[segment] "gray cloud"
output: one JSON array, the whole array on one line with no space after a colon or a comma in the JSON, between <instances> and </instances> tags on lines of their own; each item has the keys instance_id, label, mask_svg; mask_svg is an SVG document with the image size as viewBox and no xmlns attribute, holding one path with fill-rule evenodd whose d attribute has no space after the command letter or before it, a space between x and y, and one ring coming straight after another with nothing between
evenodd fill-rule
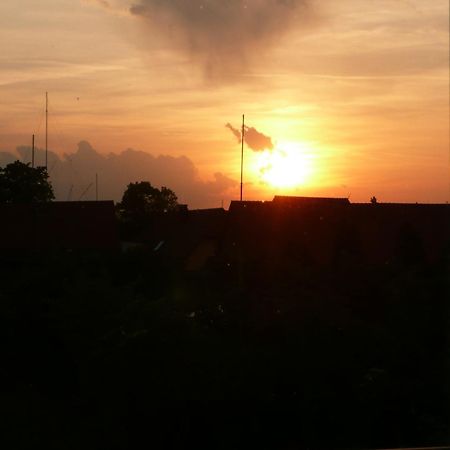
<instances>
[{"instance_id":1,"label":"gray cloud","mask_svg":"<svg viewBox=\"0 0 450 450\"><path fill-rule=\"evenodd\" d=\"M131 13L142 18L151 30L156 30L167 37L176 47L189 51L192 58L203 64L209 75L220 76L235 72L247 65L251 61L260 57L262 52L275 43L293 26L304 25L312 15L309 6L311 0L146 0L139 0L129 8Z\"/></svg>"},{"instance_id":2,"label":"gray cloud","mask_svg":"<svg viewBox=\"0 0 450 450\"><path fill-rule=\"evenodd\" d=\"M0 167L3 167L10 163L14 162L17 158L15 155L9 152L6 152L0 151Z\"/></svg>"},{"instance_id":3,"label":"gray cloud","mask_svg":"<svg viewBox=\"0 0 450 450\"><path fill-rule=\"evenodd\" d=\"M248 147L253 150L256 151L272 150L274 146L271 137L265 135L257 130L253 127L244 126L245 133L244 140ZM229 122L225 126L230 130L240 143L242 138L242 133L240 129L234 128Z\"/></svg>"},{"instance_id":4,"label":"gray cloud","mask_svg":"<svg viewBox=\"0 0 450 450\"><path fill-rule=\"evenodd\" d=\"M247 145L252 149L256 151L262 151L267 149L271 150L274 146L270 137L263 134L264 133L258 132L254 127L245 127L245 136L244 138Z\"/></svg>"},{"instance_id":5,"label":"gray cloud","mask_svg":"<svg viewBox=\"0 0 450 450\"><path fill-rule=\"evenodd\" d=\"M240 144L241 141L241 135L242 135L241 131L235 128L229 123L228 123L224 126L229 129L237 139Z\"/></svg>"},{"instance_id":6,"label":"gray cloud","mask_svg":"<svg viewBox=\"0 0 450 450\"><path fill-rule=\"evenodd\" d=\"M193 162L185 156L175 157L164 155L154 156L149 153L128 149L118 154L99 154L87 141L82 141L75 152L60 157L52 152L48 152L48 165L50 177L57 200L77 200L81 197L85 200L93 200L95 196L94 180L97 172L99 179L99 199L112 199L116 201L120 200L127 185L132 182L141 181L148 181L157 187L166 186L174 190L178 197L180 202L189 204L191 208L220 206L222 198L228 200L236 196L233 187L237 186L236 181L219 172L215 173L212 181L202 181ZM31 150L29 146L21 146L16 149L20 159L25 162L31 162ZM4 165L17 159L17 155L0 151L0 162ZM37 149L35 155L36 165L43 165L45 160L45 150Z\"/></svg>"}]
</instances>

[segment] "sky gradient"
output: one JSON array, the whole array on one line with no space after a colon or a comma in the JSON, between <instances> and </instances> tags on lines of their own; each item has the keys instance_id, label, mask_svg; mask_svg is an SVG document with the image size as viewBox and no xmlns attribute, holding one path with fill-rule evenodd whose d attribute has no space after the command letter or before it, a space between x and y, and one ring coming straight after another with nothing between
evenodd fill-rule
<instances>
[{"instance_id":1,"label":"sky gradient","mask_svg":"<svg viewBox=\"0 0 450 450\"><path fill-rule=\"evenodd\" d=\"M52 153L51 175L59 200L77 199L99 172L102 197L119 199L126 183L143 180L173 188L182 200L192 207L214 207L239 197L240 144L230 128L239 129L243 112L248 126L269 138L280 159L291 154L296 156L281 167L298 166L298 183L280 188L268 174L275 163L270 150L245 148L245 199L269 199L275 194L350 196L351 201L368 201L373 194L381 201L424 202L450 201L449 128L449 7L448 0L425 2L414 0L202 0L110 0L21 0L0 3L0 165L18 157L27 162L32 133L36 134L38 148L44 146L44 111L45 91L50 93L49 146Z\"/></svg>"}]
</instances>

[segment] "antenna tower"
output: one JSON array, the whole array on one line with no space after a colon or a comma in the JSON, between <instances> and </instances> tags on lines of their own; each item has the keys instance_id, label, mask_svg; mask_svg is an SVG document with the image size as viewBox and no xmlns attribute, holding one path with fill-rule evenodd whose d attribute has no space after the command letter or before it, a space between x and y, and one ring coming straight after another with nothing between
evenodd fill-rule
<instances>
[{"instance_id":1,"label":"antenna tower","mask_svg":"<svg viewBox=\"0 0 450 450\"><path fill-rule=\"evenodd\" d=\"M93 185L92 181L82 193L79 198L79 201L83 200L82 199L92 186Z\"/></svg>"},{"instance_id":2,"label":"antenna tower","mask_svg":"<svg viewBox=\"0 0 450 450\"><path fill-rule=\"evenodd\" d=\"M32 168L34 168L35 160L35 136L33 133L32 138Z\"/></svg>"},{"instance_id":3,"label":"antenna tower","mask_svg":"<svg viewBox=\"0 0 450 450\"><path fill-rule=\"evenodd\" d=\"M46 117L46 122L45 141L45 165L46 171L48 168L48 92L46 92L46 111L45 109Z\"/></svg>"},{"instance_id":4,"label":"antenna tower","mask_svg":"<svg viewBox=\"0 0 450 450\"><path fill-rule=\"evenodd\" d=\"M240 193L240 200L242 203L243 197L243 157L244 147L245 127L245 117L243 114L242 119L242 124L241 143L241 174Z\"/></svg>"}]
</instances>

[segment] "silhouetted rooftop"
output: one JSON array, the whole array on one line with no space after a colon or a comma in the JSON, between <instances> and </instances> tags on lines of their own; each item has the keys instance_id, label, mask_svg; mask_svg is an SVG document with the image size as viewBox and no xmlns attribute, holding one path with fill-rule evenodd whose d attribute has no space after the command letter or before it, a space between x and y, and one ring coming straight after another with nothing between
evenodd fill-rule
<instances>
[{"instance_id":1,"label":"silhouetted rooftop","mask_svg":"<svg viewBox=\"0 0 450 450\"><path fill-rule=\"evenodd\" d=\"M75 202L56 202L29 204L0 204L0 249L9 250L27 250L82 249L118 249L118 238L116 226L114 205L113 201L77 201Z\"/></svg>"},{"instance_id":2,"label":"silhouetted rooftop","mask_svg":"<svg viewBox=\"0 0 450 450\"><path fill-rule=\"evenodd\" d=\"M254 210L259 208L267 202L259 201L241 201L235 200L237 201L231 201L229 209L230 212L245 210Z\"/></svg>"},{"instance_id":3,"label":"silhouetted rooftop","mask_svg":"<svg viewBox=\"0 0 450 450\"><path fill-rule=\"evenodd\" d=\"M346 205L350 204L349 199L347 198L337 198L315 197L291 196L280 196L276 195L272 202L276 205L296 206L313 205Z\"/></svg>"}]
</instances>

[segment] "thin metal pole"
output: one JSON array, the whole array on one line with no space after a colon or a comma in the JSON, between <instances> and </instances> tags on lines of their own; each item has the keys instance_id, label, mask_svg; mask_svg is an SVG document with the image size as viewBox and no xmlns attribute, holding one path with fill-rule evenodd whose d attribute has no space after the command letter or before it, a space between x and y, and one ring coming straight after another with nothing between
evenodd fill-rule
<instances>
[{"instance_id":1,"label":"thin metal pole","mask_svg":"<svg viewBox=\"0 0 450 450\"><path fill-rule=\"evenodd\" d=\"M45 163L46 171L48 168L48 92L46 92L46 125L45 144Z\"/></svg>"},{"instance_id":2,"label":"thin metal pole","mask_svg":"<svg viewBox=\"0 0 450 450\"><path fill-rule=\"evenodd\" d=\"M241 143L241 174L240 193L240 200L242 203L243 199L243 160L244 148L245 128L245 117L243 114L242 119L242 124Z\"/></svg>"},{"instance_id":3,"label":"thin metal pole","mask_svg":"<svg viewBox=\"0 0 450 450\"><path fill-rule=\"evenodd\" d=\"M95 178L96 186L96 201L98 201L98 175L96 172L96 180Z\"/></svg>"},{"instance_id":4,"label":"thin metal pole","mask_svg":"<svg viewBox=\"0 0 450 450\"><path fill-rule=\"evenodd\" d=\"M35 136L33 133L32 138L32 168L34 168L35 158Z\"/></svg>"}]
</instances>

